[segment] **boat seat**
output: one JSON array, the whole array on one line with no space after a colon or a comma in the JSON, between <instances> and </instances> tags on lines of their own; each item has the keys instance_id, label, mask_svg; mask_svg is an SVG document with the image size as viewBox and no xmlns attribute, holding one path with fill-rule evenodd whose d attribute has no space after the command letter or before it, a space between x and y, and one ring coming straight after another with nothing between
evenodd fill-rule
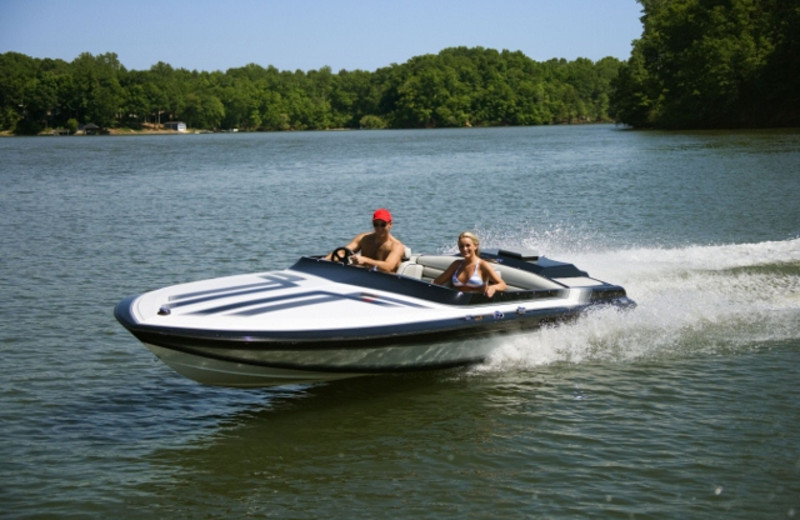
<instances>
[{"instance_id":1,"label":"boat seat","mask_svg":"<svg viewBox=\"0 0 800 520\"><path fill-rule=\"evenodd\" d=\"M508 286L511 291L512 287L518 290L548 290L563 289L563 286L544 277L527 271L511 268L508 266L502 266L497 264L493 264L495 271L501 276Z\"/></svg>"},{"instance_id":2,"label":"boat seat","mask_svg":"<svg viewBox=\"0 0 800 520\"><path fill-rule=\"evenodd\" d=\"M456 258L455 256L449 255L420 255L415 258L416 263L422 267L421 280L430 282L443 273Z\"/></svg>"},{"instance_id":3,"label":"boat seat","mask_svg":"<svg viewBox=\"0 0 800 520\"><path fill-rule=\"evenodd\" d=\"M401 263L398 267L396 274L421 280L423 275L423 266L418 264L409 247L405 246L404 254Z\"/></svg>"},{"instance_id":4,"label":"boat seat","mask_svg":"<svg viewBox=\"0 0 800 520\"><path fill-rule=\"evenodd\" d=\"M403 262L398 269L397 274L400 275L413 278L420 280L423 278L423 272L424 268L420 265L412 262Z\"/></svg>"}]
</instances>

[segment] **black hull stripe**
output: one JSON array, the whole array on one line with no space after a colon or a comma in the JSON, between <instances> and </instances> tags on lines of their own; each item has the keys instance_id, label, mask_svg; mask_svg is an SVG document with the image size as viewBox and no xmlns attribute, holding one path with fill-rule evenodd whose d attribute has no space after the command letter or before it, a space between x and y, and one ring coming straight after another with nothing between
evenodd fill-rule
<instances>
[{"instance_id":1,"label":"black hull stripe","mask_svg":"<svg viewBox=\"0 0 800 520\"><path fill-rule=\"evenodd\" d=\"M352 294L348 295L318 290L301 293L295 293L291 294L238 302L226 305L199 310L189 313L195 315L210 315L230 312L239 309L246 309L233 314L240 316L251 316L286 309L341 300L349 300L383 306L408 307L422 308L422 305L394 298L382 297L365 293Z\"/></svg>"},{"instance_id":2,"label":"black hull stripe","mask_svg":"<svg viewBox=\"0 0 800 520\"><path fill-rule=\"evenodd\" d=\"M191 305L196 305L202 303L211 302L225 298L237 296L242 296L250 294L259 294L285 288L274 284L263 284L256 288L246 290L234 291L216 294L212 296L208 296L189 299L184 299L176 303L170 303L163 306L161 308L175 309ZM170 301L174 301L174 299L170 297Z\"/></svg>"},{"instance_id":3,"label":"black hull stripe","mask_svg":"<svg viewBox=\"0 0 800 520\"><path fill-rule=\"evenodd\" d=\"M332 294L325 291L309 291L304 293L294 293L286 295L276 296L251 300L241 301L225 305L199 310L189 313L193 315L208 315L224 313L257 305L270 304L278 304L265 307L261 307L261 309L274 309L287 308L302 305L311 298L325 296L328 300L332 300ZM259 310L261 311L251 313L246 311L242 311L236 314L245 315L266 312L266 310ZM292 304L280 303L294 301Z\"/></svg>"},{"instance_id":4,"label":"black hull stripe","mask_svg":"<svg viewBox=\"0 0 800 520\"><path fill-rule=\"evenodd\" d=\"M295 284L264 276L271 282L244 285L210 290L201 291L168 297L170 302L176 302L164 305L162 308L173 309L185 306L214 301L220 299L250 294L255 294L298 286ZM302 279L298 277L293 277L297 280Z\"/></svg>"},{"instance_id":5,"label":"black hull stripe","mask_svg":"<svg viewBox=\"0 0 800 520\"><path fill-rule=\"evenodd\" d=\"M231 294L237 294L246 293L250 291L264 289L270 289L281 285L272 282L264 282L256 283L199 291L177 295L170 296L169 301L202 301L207 297L211 296L215 297L218 295L225 296Z\"/></svg>"},{"instance_id":6,"label":"black hull stripe","mask_svg":"<svg viewBox=\"0 0 800 520\"><path fill-rule=\"evenodd\" d=\"M303 364L287 362L263 362L255 360L246 360L218 353L201 352L190 347L178 346L165 347L161 345L156 345L162 348L185 353L202 358L239 364L246 366L312 372L350 374L367 374L413 372L454 368L478 364L485 360L484 356L467 357L457 360L432 362L422 365L384 365L378 366L365 364L348 366L317 364Z\"/></svg>"},{"instance_id":7,"label":"black hull stripe","mask_svg":"<svg viewBox=\"0 0 800 520\"><path fill-rule=\"evenodd\" d=\"M308 306L326 303L342 299L339 295L319 293L308 293L303 295L303 299L299 301L289 301L281 304L262 306L234 313L237 316L250 316L292 308ZM302 295L298 295L290 299L294 300ZM312 295L317 297L305 298ZM204 311L202 314L206 314Z\"/></svg>"},{"instance_id":8,"label":"black hull stripe","mask_svg":"<svg viewBox=\"0 0 800 520\"><path fill-rule=\"evenodd\" d=\"M356 329L304 331L271 331L245 332L209 331L137 325L126 322L124 317L118 316L119 321L124 325L142 342L166 348L188 348L243 349L257 351L319 350L380 348L464 340L536 329L544 323L555 323L571 319L580 313L580 309L561 308L528 312L525 316L516 315L499 319L489 316L476 316L471 319L460 318L427 323L427 329L420 329L418 324L376 327Z\"/></svg>"},{"instance_id":9,"label":"black hull stripe","mask_svg":"<svg viewBox=\"0 0 800 520\"><path fill-rule=\"evenodd\" d=\"M293 275L278 276L272 275L265 275L260 277L268 281L263 282L218 288L170 296L169 301L177 301L200 298L198 301L203 301L203 297L216 295L221 298L233 295L240 294L238 291L244 291L241 294L247 294L249 289L257 289L272 290L282 288L296 287L296 282L304 280L305 278Z\"/></svg>"}]
</instances>

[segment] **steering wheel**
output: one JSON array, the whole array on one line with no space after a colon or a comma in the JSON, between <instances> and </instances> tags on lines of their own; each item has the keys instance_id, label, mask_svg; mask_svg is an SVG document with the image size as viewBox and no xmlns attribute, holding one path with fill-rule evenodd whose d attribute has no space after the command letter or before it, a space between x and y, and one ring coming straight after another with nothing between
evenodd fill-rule
<instances>
[{"instance_id":1,"label":"steering wheel","mask_svg":"<svg viewBox=\"0 0 800 520\"><path fill-rule=\"evenodd\" d=\"M348 248L344 247L339 247L332 252L331 257L332 261L341 263L344 265L350 265L350 257L355 253Z\"/></svg>"}]
</instances>

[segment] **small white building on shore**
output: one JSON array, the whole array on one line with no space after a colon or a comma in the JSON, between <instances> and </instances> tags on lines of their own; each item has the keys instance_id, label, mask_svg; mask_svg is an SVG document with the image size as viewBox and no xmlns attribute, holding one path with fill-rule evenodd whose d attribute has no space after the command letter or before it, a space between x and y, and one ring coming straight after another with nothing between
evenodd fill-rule
<instances>
[{"instance_id":1,"label":"small white building on shore","mask_svg":"<svg viewBox=\"0 0 800 520\"><path fill-rule=\"evenodd\" d=\"M181 121L171 121L164 123L165 129L172 130L179 132L186 132L187 128L186 123Z\"/></svg>"}]
</instances>

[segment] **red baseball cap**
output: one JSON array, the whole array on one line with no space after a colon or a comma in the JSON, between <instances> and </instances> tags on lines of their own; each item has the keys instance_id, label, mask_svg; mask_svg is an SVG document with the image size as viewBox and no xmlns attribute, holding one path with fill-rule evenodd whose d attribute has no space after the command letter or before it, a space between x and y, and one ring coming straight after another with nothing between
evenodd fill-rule
<instances>
[{"instance_id":1,"label":"red baseball cap","mask_svg":"<svg viewBox=\"0 0 800 520\"><path fill-rule=\"evenodd\" d=\"M392 222L392 218L391 213L386 209L382 208L375 211L373 215L373 220L381 220L387 222Z\"/></svg>"}]
</instances>

